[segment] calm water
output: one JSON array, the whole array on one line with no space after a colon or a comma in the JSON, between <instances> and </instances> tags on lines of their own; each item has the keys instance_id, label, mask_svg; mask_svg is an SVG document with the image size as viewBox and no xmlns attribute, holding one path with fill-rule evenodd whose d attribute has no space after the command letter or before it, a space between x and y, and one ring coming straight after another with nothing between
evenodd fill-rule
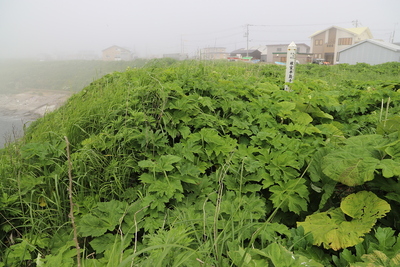
<instances>
[{"instance_id":1,"label":"calm water","mask_svg":"<svg viewBox=\"0 0 400 267\"><path fill-rule=\"evenodd\" d=\"M8 117L2 116L0 113L0 148L4 148L4 143L8 140L12 139L13 141L15 133L19 138L22 134L23 130L23 123L24 125L23 119L19 118L12 117Z\"/></svg>"}]
</instances>

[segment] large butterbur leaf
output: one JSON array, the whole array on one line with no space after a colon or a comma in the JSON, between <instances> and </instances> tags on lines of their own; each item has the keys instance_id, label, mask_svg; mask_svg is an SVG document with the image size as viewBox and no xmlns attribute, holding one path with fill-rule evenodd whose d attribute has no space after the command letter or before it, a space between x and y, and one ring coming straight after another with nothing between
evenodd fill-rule
<instances>
[{"instance_id":1,"label":"large butterbur leaf","mask_svg":"<svg viewBox=\"0 0 400 267\"><path fill-rule=\"evenodd\" d=\"M298 222L297 225L304 228L305 233L311 233L314 239L313 244L318 246L322 244L326 249L330 248L336 250L353 246L363 242L363 236L370 231L375 224L377 219L383 217L386 213L390 211L390 205L385 201L377 197L373 192L363 191L349 195L342 202L340 208L332 209L326 212L318 213L308 216L304 222ZM345 215L352 219L347 220Z\"/></svg>"},{"instance_id":2,"label":"large butterbur leaf","mask_svg":"<svg viewBox=\"0 0 400 267\"><path fill-rule=\"evenodd\" d=\"M381 199L371 192L367 191L363 191L347 196L341 203L340 208L345 214L351 217L356 219L360 219L364 221L375 221L380 218L384 217L386 213L390 212L390 205L386 201Z\"/></svg>"},{"instance_id":3,"label":"large butterbur leaf","mask_svg":"<svg viewBox=\"0 0 400 267\"><path fill-rule=\"evenodd\" d=\"M365 155L351 152L347 150L334 152L329 154L323 158L322 163L323 167L322 168L323 173L333 180L340 182L346 185L351 186L361 185L368 181L374 180L374 173L376 169L380 162L379 160L370 156Z\"/></svg>"},{"instance_id":4,"label":"large butterbur leaf","mask_svg":"<svg viewBox=\"0 0 400 267\"><path fill-rule=\"evenodd\" d=\"M375 134L373 135L364 135L351 137L345 141L345 146L335 151L328 153L319 161L320 167L324 175L336 181L349 186L355 186L364 184L366 182L373 180L377 169L381 169L384 177L389 178L400 175L400 168L398 163L398 159L400 154L400 143L397 139L397 135L383 137L385 136ZM392 159L384 158L388 156L392 157Z\"/></svg>"}]
</instances>

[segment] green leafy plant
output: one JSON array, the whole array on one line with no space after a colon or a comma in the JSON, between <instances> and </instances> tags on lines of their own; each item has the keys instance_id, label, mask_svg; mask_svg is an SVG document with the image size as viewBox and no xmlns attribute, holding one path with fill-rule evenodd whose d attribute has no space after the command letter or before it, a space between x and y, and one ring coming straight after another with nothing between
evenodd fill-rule
<instances>
[{"instance_id":1,"label":"green leafy plant","mask_svg":"<svg viewBox=\"0 0 400 267\"><path fill-rule=\"evenodd\" d=\"M284 68L273 65L186 61L178 63L162 60L150 62L144 67L106 75L71 97L64 106L31 124L19 142L0 151L0 208L1 260L16 265L51 265L60 261L66 266L76 266L79 257L83 266L281 266L336 266L383 261L387 264L395 263L398 255L389 249L390 244L397 246L397 236L390 231L398 231L400 193L399 144L397 117L400 110L398 64L375 66L322 66L300 65L291 92L282 90ZM71 219L73 214L77 233L72 235ZM64 135L70 143L66 148ZM78 246L83 256L78 256Z\"/></svg>"},{"instance_id":2,"label":"green leafy plant","mask_svg":"<svg viewBox=\"0 0 400 267\"><path fill-rule=\"evenodd\" d=\"M307 217L304 222L298 222L297 225L303 227L306 233L310 232L313 236L315 245L319 245L323 244L325 248L331 248L337 250L356 245L364 240L361 237L370 232L376 221L390 211L390 205L385 201L377 197L373 192L362 191L348 196L341 202L340 208L332 209L328 211L314 214ZM345 217L352 218L349 220Z\"/></svg>"}]
</instances>

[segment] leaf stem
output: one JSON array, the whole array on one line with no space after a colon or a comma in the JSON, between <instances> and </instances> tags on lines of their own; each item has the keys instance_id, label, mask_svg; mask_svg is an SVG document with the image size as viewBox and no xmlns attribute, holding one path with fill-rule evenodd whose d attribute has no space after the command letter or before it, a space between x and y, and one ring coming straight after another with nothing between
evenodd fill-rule
<instances>
[{"instance_id":1,"label":"leaf stem","mask_svg":"<svg viewBox=\"0 0 400 267\"><path fill-rule=\"evenodd\" d=\"M73 182L72 175L72 163L70 157L70 144L68 138L64 136L66 143L67 158L68 164L68 170L69 184L68 188L70 205L70 209L69 218L71 219L71 223L73 228L74 237L73 240L74 240L77 252L77 267L81 267L81 263L80 248L77 235L77 229L73 212L74 210L74 205L72 197L72 186Z\"/></svg>"}]
</instances>

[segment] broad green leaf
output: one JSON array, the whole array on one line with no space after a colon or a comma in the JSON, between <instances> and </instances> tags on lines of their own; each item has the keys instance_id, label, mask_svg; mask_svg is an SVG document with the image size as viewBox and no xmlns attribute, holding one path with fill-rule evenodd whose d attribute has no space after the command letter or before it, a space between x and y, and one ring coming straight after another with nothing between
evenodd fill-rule
<instances>
[{"instance_id":1,"label":"broad green leaf","mask_svg":"<svg viewBox=\"0 0 400 267\"><path fill-rule=\"evenodd\" d=\"M298 156L292 151L279 152L275 152L269 153L267 150L267 154L265 157L271 158L270 163L266 167L270 174L274 180L280 180L287 181L293 179L300 176L298 169L300 168L300 164ZM260 158L261 161L264 158ZM260 153L263 154L263 152Z\"/></svg>"},{"instance_id":2,"label":"broad green leaf","mask_svg":"<svg viewBox=\"0 0 400 267\"><path fill-rule=\"evenodd\" d=\"M390 178L396 176L400 176L400 163L395 161L391 159L383 159L377 167L377 169L382 169L382 173L385 178Z\"/></svg>"},{"instance_id":3,"label":"broad green leaf","mask_svg":"<svg viewBox=\"0 0 400 267\"><path fill-rule=\"evenodd\" d=\"M119 224L122 217L127 207L127 203L114 200L107 202L99 202L96 208L90 213L83 215L81 219L78 222L78 229L80 234L85 237L87 236L91 236L95 237L103 235L106 231L110 231L115 229L115 227Z\"/></svg>"},{"instance_id":4,"label":"broad green leaf","mask_svg":"<svg viewBox=\"0 0 400 267\"><path fill-rule=\"evenodd\" d=\"M19 264L26 260L30 260L31 259L31 255L30 254L34 249L34 248L28 241L24 239L22 242L12 245L6 249L6 252L9 263L15 261L13 262L18 262Z\"/></svg>"},{"instance_id":5,"label":"broad green leaf","mask_svg":"<svg viewBox=\"0 0 400 267\"><path fill-rule=\"evenodd\" d=\"M240 247L236 250L231 248L228 250L228 254L230 258L236 266L257 267L267 267L268 263L266 259L256 259L260 256L256 255L257 256L253 258L253 254L252 256L249 252L255 252L251 249L248 253L244 248Z\"/></svg>"},{"instance_id":6,"label":"broad green leaf","mask_svg":"<svg viewBox=\"0 0 400 267\"><path fill-rule=\"evenodd\" d=\"M319 108L315 106L311 106L311 105L298 102L297 103L297 109L303 112L306 112L312 115L312 117L317 118L324 118L333 120L334 119L332 115L329 114L324 112ZM336 99L332 98L329 99L331 100L329 101L336 102Z\"/></svg>"},{"instance_id":7,"label":"broad green leaf","mask_svg":"<svg viewBox=\"0 0 400 267\"><path fill-rule=\"evenodd\" d=\"M334 250L338 250L344 248L353 246L363 241L362 236L370 231L373 224L363 223L360 220L346 221L344 214L339 208L328 211L307 216L305 222L298 222L297 225L304 228L305 233L311 232L314 239L313 244L318 246L322 244L326 249L331 248Z\"/></svg>"},{"instance_id":8,"label":"broad green leaf","mask_svg":"<svg viewBox=\"0 0 400 267\"><path fill-rule=\"evenodd\" d=\"M91 246L98 254L103 252L113 245L117 237L109 233L106 234L95 238L93 240L89 242Z\"/></svg>"},{"instance_id":9,"label":"broad green leaf","mask_svg":"<svg viewBox=\"0 0 400 267\"><path fill-rule=\"evenodd\" d=\"M293 112L290 117L290 118L293 122L294 123L300 125L306 125L310 124L313 120L313 119L308 113L302 112Z\"/></svg>"},{"instance_id":10,"label":"broad green leaf","mask_svg":"<svg viewBox=\"0 0 400 267\"><path fill-rule=\"evenodd\" d=\"M75 259L77 252L74 241L73 242L72 240L67 242L64 246L59 249L55 255L51 254L46 256L44 260L46 264L44 265L47 266L54 267L58 266L62 266L71 267L76 265L75 263Z\"/></svg>"},{"instance_id":11,"label":"broad green leaf","mask_svg":"<svg viewBox=\"0 0 400 267\"><path fill-rule=\"evenodd\" d=\"M326 248L331 248L334 250L350 247L363 242L363 236L370 231L375 224L377 219L383 217L386 213L390 211L390 205L383 200L379 199L374 193L362 191L357 193L349 195L343 200L340 208L332 209L326 212L316 213L306 217L305 222L298 222L297 225L304 228L305 233L311 232L314 239L313 244L318 246L322 244ZM345 213L353 219L348 221L345 216Z\"/></svg>"},{"instance_id":12,"label":"broad green leaf","mask_svg":"<svg viewBox=\"0 0 400 267\"><path fill-rule=\"evenodd\" d=\"M102 235L108 230L112 230L115 228L116 224L111 224L107 221L103 220L98 217L91 214L85 214L79 222L78 225L78 229L80 234L84 237L90 236L97 237Z\"/></svg>"},{"instance_id":13,"label":"broad green leaf","mask_svg":"<svg viewBox=\"0 0 400 267\"><path fill-rule=\"evenodd\" d=\"M395 192L391 192L385 195L387 196L384 196L388 199L393 200L400 203L400 194L394 193Z\"/></svg>"},{"instance_id":14,"label":"broad green leaf","mask_svg":"<svg viewBox=\"0 0 400 267\"><path fill-rule=\"evenodd\" d=\"M302 135L306 134L321 133L321 131L316 127L312 125L308 124L309 125L293 124L292 123L290 124L285 126L285 129L290 132L296 131L302 134Z\"/></svg>"},{"instance_id":15,"label":"broad green leaf","mask_svg":"<svg viewBox=\"0 0 400 267\"><path fill-rule=\"evenodd\" d=\"M282 209L284 212L289 210L298 214L302 211L306 211L307 207L308 197L309 193L305 184L305 179L301 178L297 178L299 179L290 180L284 183L282 182L278 182L279 185L275 185L270 187L269 189L272 193L270 199L273 203L274 207Z\"/></svg>"},{"instance_id":16,"label":"broad green leaf","mask_svg":"<svg viewBox=\"0 0 400 267\"><path fill-rule=\"evenodd\" d=\"M143 168L147 168L151 171L156 172L172 171L174 168L173 164L181 160L181 157L180 157L173 155L162 155L156 160L145 160L138 162L138 165Z\"/></svg>"},{"instance_id":17,"label":"broad green leaf","mask_svg":"<svg viewBox=\"0 0 400 267\"><path fill-rule=\"evenodd\" d=\"M343 141L344 140L344 136L343 132L339 129L333 124L329 123L331 124L322 124L315 126L322 131L321 132L321 133L331 138L334 136L338 137L339 138Z\"/></svg>"},{"instance_id":18,"label":"broad green leaf","mask_svg":"<svg viewBox=\"0 0 400 267\"><path fill-rule=\"evenodd\" d=\"M306 258L306 257L301 255L297 255L290 251L288 249L277 243L271 243L266 249L260 250L253 250L257 253L262 256L267 257L271 260L274 266L285 267L299 266L318 267L323 267L323 265L311 259Z\"/></svg>"},{"instance_id":19,"label":"broad green leaf","mask_svg":"<svg viewBox=\"0 0 400 267\"><path fill-rule=\"evenodd\" d=\"M393 250L394 246L397 241L395 230L391 228L386 227L382 228L383 227L378 227L375 234L375 238L377 239L378 243L376 247L376 249L384 250L385 251L390 250L388 251Z\"/></svg>"},{"instance_id":20,"label":"broad green leaf","mask_svg":"<svg viewBox=\"0 0 400 267\"><path fill-rule=\"evenodd\" d=\"M396 267L400 266L400 253L396 254L393 258L389 258L384 252L377 250L375 250L371 253L362 255L361 258L364 262L363 263L359 262L349 265L352 267L373 267L377 266L382 267L380 266L387 267Z\"/></svg>"},{"instance_id":21,"label":"broad green leaf","mask_svg":"<svg viewBox=\"0 0 400 267\"><path fill-rule=\"evenodd\" d=\"M386 120L384 120L377 125L377 130L375 131L379 134L383 134L382 135L400 131L400 116L395 116L391 117Z\"/></svg>"},{"instance_id":22,"label":"broad green leaf","mask_svg":"<svg viewBox=\"0 0 400 267\"><path fill-rule=\"evenodd\" d=\"M185 139L189 136L190 132L190 128L187 126L180 125L179 127L179 131L182 137Z\"/></svg>"},{"instance_id":23,"label":"broad green leaf","mask_svg":"<svg viewBox=\"0 0 400 267\"><path fill-rule=\"evenodd\" d=\"M284 101L276 104L276 105L279 109L279 111L277 115L281 117L286 117L288 115L292 114L292 109L293 111L296 107L296 104L293 102Z\"/></svg>"},{"instance_id":24,"label":"broad green leaf","mask_svg":"<svg viewBox=\"0 0 400 267\"><path fill-rule=\"evenodd\" d=\"M346 146L344 148L345 150L353 153L358 154L363 157L368 156L373 157L379 159L383 157L383 153L382 153L377 149L384 145L389 141L381 135L375 134L368 135L361 135L353 136L349 138L345 141Z\"/></svg>"},{"instance_id":25,"label":"broad green leaf","mask_svg":"<svg viewBox=\"0 0 400 267\"><path fill-rule=\"evenodd\" d=\"M374 173L380 162L378 159L364 155L355 154L349 151L338 151L329 154L324 157L322 161L322 170L325 175L334 180L342 183L346 185L351 186L361 185L368 181L374 180Z\"/></svg>"},{"instance_id":26,"label":"broad green leaf","mask_svg":"<svg viewBox=\"0 0 400 267\"><path fill-rule=\"evenodd\" d=\"M390 212L390 206L385 200L381 199L371 192L367 191L360 191L360 192L352 194L348 196L341 202L340 207L343 212L347 215L355 219L360 219L364 221L374 220L384 217L386 213Z\"/></svg>"},{"instance_id":27,"label":"broad green leaf","mask_svg":"<svg viewBox=\"0 0 400 267\"><path fill-rule=\"evenodd\" d=\"M323 124L319 125L314 126L317 128L322 132L320 133L326 136L326 143L332 143L337 144L341 143L345 140L346 140L342 131L339 129L333 124Z\"/></svg>"},{"instance_id":28,"label":"broad green leaf","mask_svg":"<svg viewBox=\"0 0 400 267\"><path fill-rule=\"evenodd\" d=\"M170 171L174 169L174 167L172 164L180 161L181 159L181 157L173 155L164 155L160 157L157 163L160 171Z\"/></svg>"},{"instance_id":29,"label":"broad green leaf","mask_svg":"<svg viewBox=\"0 0 400 267\"><path fill-rule=\"evenodd\" d=\"M292 234L288 228L288 227L282 224L278 223L263 223L262 227L260 229L259 235L262 240L266 240L270 242L272 242L276 241L281 238L282 238L282 236L290 237L293 235Z\"/></svg>"},{"instance_id":30,"label":"broad green leaf","mask_svg":"<svg viewBox=\"0 0 400 267\"><path fill-rule=\"evenodd\" d=\"M268 210L266 207L264 200L257 195L253 193L248 196L237 193L230 191L224 196L222 200L220 209L221 213L230 214L230 220L240 222L246 221L248 218L252 218L253 220L257 220L263 218Z\"/></svg>"},{"instance_id":31,"label":"broad green leaf","mask_svg":"<svg viewBox=\"0 0 400 267\"><path fill-rule=\"evenodd\" d=\"M182 196L181 194L183 191L182 185L180 180L176 179L172 179L169 181L165 181L157 180L150 185L148 190L150 191L148 192L155 192L160 196L167 196L167 198L181 198Z\"/></svg>"},{"instance_id":32,"label":"broad green leaf","mask_svg":"<svg viewBox=\"0 0 400 267\"><path fill-rule=\"evenodd\" d=\"M257 173L257 175L259 175L262 180L262 188L265 189L273 185L274 184L274 180L273 179L269 173L264 170L266 169L259 169Z\"/></svg>"},{"instance_id":33,"label":"broad green leaf","mask_svg":"<svg viewBox=\"0 0 400 267\"><path fill-rule=\"evenodd\" d=\"M202 147L196 142L199 140L193 140L193 139L189 137L189 139L188 140L184 140L180 143L175 144L174 147L174 153L180 155L184 158L190 160L188 161L194 162L195 158L195 153L199 155L203 154L203 152ZM190 136L194 136L192 135L191 135Z\"/></svg>"},{"instance_id":34,"label":"broad green leaf","mask_svg":"<svg viewBox=\"0 0 400 267\"><path fill-rule=\"evenodd\" d=\"M309 176L310 174L311 181L316 182L322 181L323 182L330 180L323 172L322 169L323 165L322 161L324 157L325 156L329 154L329 149L325 148L323 148L318 150L313 154L311 162L309 167L308 170Z\"/></svg>"},{"instance_id":35,"label":"broad green leaf","mask_svg":"<svg viewBox=\"0 0 400 267\"><path fill-rule=\"evenodd\" d=\"M389 144L385 146L385 150L384 148L385 153L386 153L391 156L393 160L399 161L400 159L400 140L396 140L396 141Z\"/></svg>"}]
</instances>

